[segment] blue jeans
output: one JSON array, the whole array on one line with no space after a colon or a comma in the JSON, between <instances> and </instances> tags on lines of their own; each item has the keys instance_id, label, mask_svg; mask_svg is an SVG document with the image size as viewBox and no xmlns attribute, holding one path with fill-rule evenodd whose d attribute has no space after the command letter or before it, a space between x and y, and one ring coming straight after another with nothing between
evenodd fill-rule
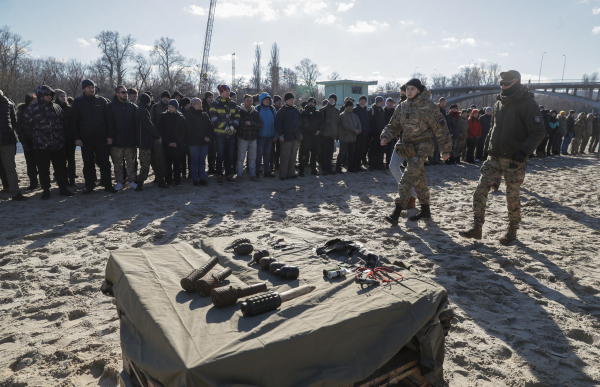
<instances>
[{"instance_id":1,"label":"blue jeans","mask_svg":"<svg viewBox=\"0 0 600 387\"><path fill-rule=\"evenodd\" d=\"M261 162L264 167L264 173L268 175L271 171L270 167L271 151L273 142L273 138L269 137L260 137L260 135L257 139L256 164L255 171L257 174L260 172Z\"/></svg>"},{"instance_id":2,"label":"blue jeans","mask_svg":"<svg viewBox=\"0 0 600 387\"><path fill-rule=\"evenodd\" d=\"M217 160L217 176L223 176L223 164L225 164L225 175L229 176L233 174L233 159L235 144L236 137L230 137L218 135L216 138Z\"/></svg>"},{"instance_id":3,"label":"blue jeans","mask_svg":"<svg viewBox=\"0 0 600 387\"><path fill-rule=\"evenodd\" d=\"M206 145L194 146L189 146L189 151L191 160L190 164L191 174L192 180L195 181L206 178L206 171L205 173L206 165L206 158L208 153L209 145L207 142Z\"/></svg>"},{"instance_id":4,"label":"blue jeans","mask_svg":"<svg viewBox=\"0 0 600 387\"><path fill-rule=\"evenodd\" d=\"M243 173L244 161L247 153L248 157L248 161L249 171L250 176L256 176L256 172L255 168L256 164L257 140L250 141L240 138L238 138L237 170L237 175L241 177Z\"/></svg>"},{"instance_id":5,"label":"blue jeans","mask_svg":"<svg viewBox=\"0 0 600 387\"><path fill-rule=\"evenodd\" d=\"M562 145L561 153L567 153L568 151L569 146L574 136L574 133L567 133L564 137Z\"/></svg>"}]
</instances>

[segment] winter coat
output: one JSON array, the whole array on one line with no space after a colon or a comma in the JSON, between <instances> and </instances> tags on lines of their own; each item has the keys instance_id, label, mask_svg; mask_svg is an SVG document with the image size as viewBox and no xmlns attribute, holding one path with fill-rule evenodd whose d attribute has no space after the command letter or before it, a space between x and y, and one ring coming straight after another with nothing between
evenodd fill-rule
<instances>
[{"instance_id":1,"label":"winter coat","mask_svg":"<svg viewBox=\"0 0 600 387\"><path fill-rule=\"evenodd\" d=\"M184 116L178 111L171 113L167 112L162 113L158 119L158 130L162 138L162 143L165 153L165 154L176 155L185 154L186 121ZM176 143L177 147L170 147L169 143Z\"/></svg>"},{"instance_id":2,"label":"winter coat","mask_svg":"<svg viewBox=\"0 0 600 387\"><path fill-rule=\"evenodd\" d=\"M233 134L234 136L239 125L239 110L236 104L228 98L224 99L218 96L212 103L209 110L209 115L214 128L215 136L230 136L226 134L225 130L227 126L233 126L234 130Z\"/></svg>"},{"instance_id":3,"label":"winter coat","mask_svg":"<svg viewBox=\"0 0 600 387\"><path fill-rule=\"evenodd\" d=\"M460 134L460 138L461 138L466 141L464 137L468 137L469 125L469 123L468 118L467 118L460 116L459 119Z\"/></svg>"},{"instance_id":4,"label":"winter coat","mask_svg":"<svg viewBox=\"0 0 600 387\"><path fill-rule=\"evenodd\" d=\"M186 146L199 146L209 144L204 140L207 136L210 140L214 140L214 130L208 114L201 110L197 110L191 107L185 116L186 128Z\"/></svg>"},{"instance_id":5,"label":"winter coat","mask_svg":"<svg viewBox=\"0 0 600 387\"><path fill-rule=\"evenodd\" d=\"M96 95L90 97L85 95L74 99L71 110L71 125L73 129L74 136L74 140L78 140L82 138L101 137L108 138L107 115L108 105L109 103L106 99Z\"/></svg>"},{"instance_id":6,"label":"winter coat","mask_svg":"<svg viewBox=\"0 0 600 387\"><path fill-rule=\"evenodd\" d=\"M258 134L259 137L268 138L277 138L277 134L275 130L275 119L277 111L272 105L272 100L269 94L264 92L259 95L259 104L256 108L260 115L263 124L261 128L259 129ZM265 98L269 98L271 102L268 107L262 106L262 102Z\"/></svg>"},{"instance_id":7,"label":"winter coat","mask_svg":"<svg viewBox=\"0 0 600 387\"><path fill-rule=\"evenodd\" d=\"M481 126L482 135L486 136L490 129L492 114L488 115L484 113L484 114L479 116L479 122Z\"/></svg>"},{"instance_id":8,"label":"winter coat","mask_svg":"<svg viewBox=\"0 0 600 387\"><path fill-rule=\"evenodd\" d=\"M538 106L532 95L526 87L523 87L510 96L499 94L493 109L491 129L486 139L485 149L490 156L512 159L513 155L521 150L527 156L533 153L545 137L546 133Z\"/></svg>"},{"instance_id":9,"label":"winter coat","mask_svg":"<svg viewBox=\"0 0 600 387\"><path fill-rule=\"evenodd\" d=\"M51 101L48 102L44 101L43 93L50 92L54 94L54 90L47 86L40 86L36 91L38 103L30 105L24 112L22 125L23 129L27 136L32 142L32 148L41 150L45 149L54 151L64 148L65 144L65 130L66 116L60 106Z\"/></svg>"},{"instance_id":10,"label":"winter coat","mask_svg":"<svg viewBox=\"0 0 600 387\"><path fill-rule=\"evenodd\" d=\"M335 105L328 104L327 106L323 107L319 110L321 115L323 124L322 128L323 128L321 135L324 137L330 137L328 138L338 139L340 134L339 119L339 113L335 106Z\"/></svg>"},{"instance_id":11,"label":"winter coat","mask_svg":"<svg viewBox=\"0 0 600 387\"><path fill-rule=\"evenodd\" d=\"M592 136L599 136L600 134L600 128L599 124L598 117L594 117L593 121L592 122Z\"/></svg>"},{"instance_id":12,"label":"winter coat","mask_svg":"<svg viewBox=\"0 0 600 387\"><path fill-rule=\"evenodd\" d=\"M379 138L383 130L387 124L384 111L382 107L378 107L373 103L369 112L370 136L377 139Z\"/></svg>"},{"instance_id":13,"label":"winter coat","mask_svg":"<svg viewBox=\"0 0 600 387\"><path fill-rule=\"evenodd\" d=\"M315 136L316 132L322 130L322 119L320 114L315 107L308 106L300 114L301 118L301 122L302 134L304 137L309 136Z\"/></svg>"},{"instance_id":14,"label":"winter coat","mask_svg":"<svg viewBox=\"0 0 600 387\"><path fill-rule=\"evenodd\" d=\"M6 97L0 93L0 146L11 145L17 143L17 138L15 134L15 130L17 126L17 122L16 109L14 103Z\"/></svg>"},{"instance_id":15,"label":"winter coat","mask_svg":"<svg viewBox=\"0 0 600 387\"><path fill-rule=\"evenodd\" d=\"M129 101L123 102L119 101L118 97L115 96L108 106L107 113L108 133L108 137L113 139L112 146L120 148L133 148L137 146L136 117L137 106Z\"/></svg>"},{"instance_id":16,"label":"winter coat","mask_svg":"<svg viewBox=\"0 0 600 387\"><path fill-rule=\"evenodd\" d=\"M593 116L592 114L588 114L586 122L586 135L590 136L591 135L592 135L593 130L593 126L592 122L593 120Z\"/></svg>"},{"instance_id":17,"label":"winter coat","mask_svg":"<svg viewBox=\"0 0 600 387\"><path fill-rule=\"evenodd\" d=\"M548 119L548 123L550 130L550 135L554 135L559 129L560 124L558 118L556 117L549 116Z\"/></svg>"},{"instance_id":18,"label":"winter coat","mask_svg":"<svg viewBox=\"0 0 600 387\"><path fill-rule=\"evenodd\" d=\"M58 104L65 114L65 126L64 124L65 132L65 141L69 142L73 142L74 141L73 136L73 130L71 122L71 114L72 106L67 103L63 104L63 103L58 102L57 103L55 99L55 103Z\"/></svg>"},{"instance_id":19,"label":"winter coat","mask_svg":"<svg viewBox=\"0 0 600 387\"><path fill-rule=\"evenodd\" d=\"M252 106L251 106L249 111L242 105L239 110L240 114L240 123L237 130L237 137L248 141L252 141L257 139L259 130L263 125L263 123L259 112ZM246 121L250 121L251 125L246 125Z\"/></svg>"},{"instance_id":20,"label":"winter coat","mask_svg":"<svg viewBox=\"0 0 600 387\"><path fill-rule=\"evenodd\" d=\"M561 136L565 136L567 132L566 124L567 118L567 117L562 115L558 115L557 117L559 122L559 130L558 134Z\"/></svg>"},{"instance_id":21,"label":"winter coat","mask_svg":"<svg viewBox=\"0 0 600 387\"><path fill-rule=\"evenodd\" d=\"M364 108L359 105L353 108L353 113L359 118L362 130L359 136L369 136L371 128L370 127L370 113L368 108L365 104ZM346 111L342 111L341 115L342 114ZM342 134L340 131L340 138ZM342 130L343 132L343 127Z\"/></svg>"},{"instance_id":22,"label":"winter coat","mask_svg":"<svg viewBox=\"0 0 600 387\"><path fill-rule=\"evenodd\" d=\"M161 135L151 120L150 113L147 106L141 105L137 108L136 115L136 144L139 149L154 149L154 141L160 139Z\"/></svg>"},{"instance_id":23,"label":"winter coat","mask_svg":"<svg viewBox=\"0 0 600 387\"><path fill-rule=\"evenodd\" d=\"M451 135L454 139L457 139L461 137L461 126L459 122L460 120L460 112L456 112L450 111L446 116L446 121L448 126L448 130Z\"/></svg>"},{"instance_id":24,"label":"winter coat","mask_svg":"<svg viewBox=\"0 0 600 387\"><path fill-rule=\"evenodd\" d=\"M159 117L166 111L168 110L168 104L163 104L161 100L159 102L153 105L150 109L150 116L153 124L156 126L158 122Z\"/></svg>"},{"instance_id":25,"label":"winter coat","mask_svg":"<svg viewBox=\"0 0 600 387\"><path fill-rule=\"evenodd\" d=\"M27 107L26 103L20 103L16 108L16 115L17 121L15 129L15 133L16 133L18 137L18 141L24 144L31 144L31 139L27 135L23 128L24 116L24 112Z\"/></svg>"},{"instance_id":26,"label":"winter coat","mask_svg":"<svg viewBox=\"0 0 600 387\"><path fill-rule=\"evenodd\" d=\"M566 127L567 133L574 133L574 130L575 118L569 115L566 120Z\"/></svg>"},{"instance_id":27,"label":"winter coat","mask_svg":"<svg viewBox=\"0 0 600 387\"><path fill-rule=\"evenodd\" d=\"M340 126L341 124L340 141L343 142L355 142L357 137L356 130L359 130L359 135L362 131L360 118L349 108L340 114Z\"/></svg>"},{"instance_id":28,"label":"winter coat","mask_svg":"<svg viewBox=\"0 0 600 387\"><path fill-rule=\"evenodd\" d=\"M478 117L474 117L473 112L476 110L474 110L468 120L469 124L468 138L476 138L481 136L482 130L480 122Z\"/></svg>"},{"instance_id":29,"label":"winter coat","mask_svg":"<svg viewBox=\"0 0 600 387\"><path fill-rule=\"evenodd\" d=\"M577 138L583 138L586 132L586 118L585 113L581 112L578 116L574 123L574 137Z\"/></svg>"},{"instance_id":30,"label":"winter coat","mask_svg":"<svg viewBox=\"0 0 600 387\"><path fill-rule=\"evenodd\" d=\"M301 133L300 120L300 112L293 106L284 105L277 113L275 123L275 128L278 136L283 136L285 142L296 140L300 141L302 132Z\"/></svg>"}]
</instances>

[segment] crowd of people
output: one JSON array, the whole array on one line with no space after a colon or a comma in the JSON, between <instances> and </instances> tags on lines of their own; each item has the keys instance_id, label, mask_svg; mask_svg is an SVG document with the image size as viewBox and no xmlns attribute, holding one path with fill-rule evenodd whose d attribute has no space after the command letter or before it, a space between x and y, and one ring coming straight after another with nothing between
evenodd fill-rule
<instances>
[{"instance_id":1,"label":"crowd of people","mask_svg":"<svg viewBox=\"0 0 600 387\"><path fill-rule=\"evenodd\" d=\"M208 90L201 98L187 98L177 91L164 91L156 103L150 91L138 95L137 90L120 85L115 88L112 100L99 96L93 80L82 80L83 95L73 99L61 90L42 85L17 106L0 92L0 175L5 192L10 192L14 201L27 199L20 191L15 162L16 143L22 143L31 192L41 186L43 200L49 199L53 178L62 196L73 196L69 188L76 186L76 147L80 147L85 185L84 194L91 194L98 184L107 192L116 193L128 187L138 192L143 191L151 167L155 175L154 182L162 189L180 185L188 176L194 186L207 186L207 175L216 175L218 184L242 182L246 173L252 183L276 176L283 180L314 175L338 174L389 169L399 183L407 161L394 152L398 135L381 142L382 134L392 121L397 103L391 98L376 97L374 105L367 106L367 96L361 96L358 101L348 97L337 109L337 96L333 93L319 104L313 97L296 107L294 94L270 96L267 92L239 97L226 85L220 85L216 96ZM450 138L448 157L440 157L439 133L432 133L434 149L424 161L424 165L484 162L488 158L485 140L493 124L492 107L461 109L455 104L448 107L444 97L437 104L440 123ZM574 155L597 152L599 138L598 113L592 114L547 110L540 106L540 116L546 131L545 138L530 157ZM407 98L405 84L401 90L400 103ZM414 195L409 204L403 204L404 209L414 206ZM339 141L339 151L335 160L336 141ZM97 167L101 171L98 183ZM50 165L54 171L52 179Z\"/></svg>"}]
</instances>

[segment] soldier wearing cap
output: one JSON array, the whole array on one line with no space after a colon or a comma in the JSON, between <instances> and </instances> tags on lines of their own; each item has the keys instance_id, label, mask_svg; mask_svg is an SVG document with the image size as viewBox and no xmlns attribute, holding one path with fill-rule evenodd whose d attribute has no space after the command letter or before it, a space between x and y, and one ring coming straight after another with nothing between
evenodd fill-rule
<instances>
[{"instance_id":1,"label":"soldier wearing cap","mask_svg":"<svg viewBox=\"0 0 600 387\"><path fill-rule=\"evenodd\" d=\"M481 176L473 196L474 225L470 230L459 233L466 238L481 239L488 193L495 183L503 176L506 184L506 195L508 211L509 225L505 235L500 238L500 244L507 245L516 239L516 234L521 221L520 206L520 187L524 180L528 156L533 153L544 138L546 133L542 117L537 104L526 86L521 85L521 74L514 70L502 72L500 84L502 92L497 96L497 100L493 108L490 130L486 139L484 149L488 154L488 158L484 163L481 169Z\"/></svg>"},{"instance_id":2,"label":"soldier wearing cap","mask_svg":"<svg viewBox=\"0 0 600 387\"><path fill-rule=\"evenodd\" d=\"M419 79L413 78L406 83L406 92L408 98L400 103L388 125L383 130L380 136L382 146L384 146L395 137L401 134L402 143L396 144L396 152L407 159L407 166L398 186L399 197L395 199L395 209L392 215L385 217L385 221L396 226L402 210L406 208L414 187L421 206L421 213L408 219L414 221L424 218L430 218L430 193L426 184L424 164L428 157L432 156L434 149L432 138L434 134L438 139L438 144L444 161L449 158L452 147L452 142L446 126L446 122L437 105L431 101L431 94Z\"/></svg>"}]
</instances>

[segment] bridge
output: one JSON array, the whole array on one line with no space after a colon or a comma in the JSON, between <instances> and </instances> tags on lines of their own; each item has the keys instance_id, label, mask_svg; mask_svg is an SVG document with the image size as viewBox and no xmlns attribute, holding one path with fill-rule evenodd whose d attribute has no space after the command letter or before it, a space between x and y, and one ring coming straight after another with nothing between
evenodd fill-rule
<instances>
[{"instance_id":1,"label":"bridge","mask_svg":"<svg viewBox=\"0 0 600 387\"><path fill-rule=\"evenodd\" d=\"M566 80L557 82L549 81L543 81L539 83L524 83L533 93L553 96L581 103L589 106L589 107L600 111L600 82L575 82ZM448 105L483 96L500 94L500 85L475 85L473 86L466 86L435 88L429 89L435 102L443 96L447 99ZM383 94L385 98L389 97L393 98L397 101L400 95L400 92L383 92L385 93L374 94L369 96L369 100L374 101L375 96ZM591 98L585 95L581 95L580 91L586 91ZM594 91L596 91L596 95L594 97Z\"/></svg>"}]
</instances>

